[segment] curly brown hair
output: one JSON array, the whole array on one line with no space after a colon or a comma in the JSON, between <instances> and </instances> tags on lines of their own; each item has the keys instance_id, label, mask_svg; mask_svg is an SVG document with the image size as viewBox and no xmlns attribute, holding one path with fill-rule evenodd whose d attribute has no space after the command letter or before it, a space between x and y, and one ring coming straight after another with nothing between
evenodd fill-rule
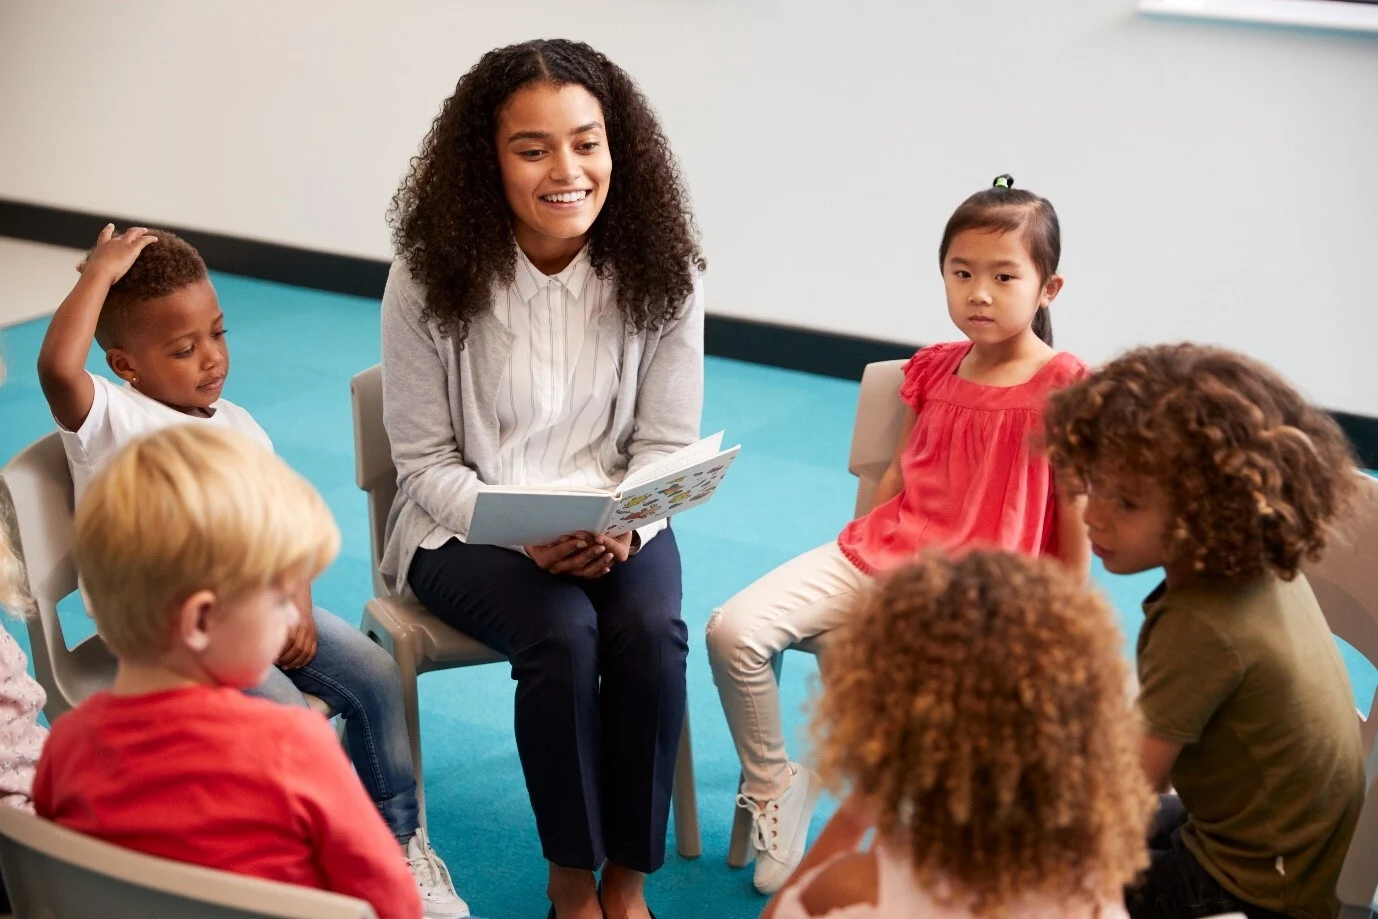
<instances>
[{"instance_id":1,"label":"curly brown hair","mask_svg":"<svg viewBox=\"0 0 1378 919\"><path fill-rule=\"evenodd\" d=\"M634 329L642 330L672 320L693 291L693 271L706 269L682 178L656 115L631 78L606 57L584 43L555 39L530 41L489 51L459 81L440 111L393 200L389 215L396 252L426 290L426 315L435 319L442 333L465 340L471 320L490 308L494 284L511 282L516 268L510 209L502 187L496 140L499 112L514 93L532 84L581 85L602 107L614 173L603 208L590 231L588 256L599 278L615 277L618 306Z\"/></svg>"},{"instance_id":2,"label":"curly brown hair","mask_svg":"<svg viewBox=\"0 0 1378 919\"><path fill-rule=\"evenodd\" d=\"M1099 369L1078 384L1053 394L1045 414L1047 447L1053 464L1074 487L1084 488L1096 476L1135 477L1155 482L1168 496L1172 518L1165 539L1170 559L1190 559L1194 571L1224 578L1259 575L1270 567L1283 579L1293 579L1304 560L1319 559L1330 537L1330 524L1345 514L1356 494L1355 460L1344 434L1328 415L1310 405L1273 369L1250 358L1218 347L1178 344L1135 349Z\"/></svg>"},{"instance_id":3,"label":"curly brown hair","mask_svg":"<svg viewBox=\"0 0 1378 919\"><path fill-rule=\"evenodd\" d=\"M97 323L96 340L105 351L120 345L131 326L132 318L137 308L146 301L165 296L207 277L207 267L196 248L170 231L149 228L149 233L158 240L144 248L128 271L110 288Z\"/></svg>"},{"instance_id":4,"label":"curly brown hair","mask_svg":"<svg viewBox=\"0 0 1378 919\"><path fill-rule=\"evenodd\" d=\"M975 551L953 561L933 552L886 578L830 650L814 722L820 773L834 789L847 785L876 811L878 838L892 840L911 856L917 881L932 895L969 903L976 915L1001 917L1023 896L1043 895L1061 902L1114 900L1145 864L1147 824L1156 805L1137 760L1138 726L1128 696L1120 635L1105 601L1081 588L1057 563L998 551Z\"/></svg>"}]
</instances>

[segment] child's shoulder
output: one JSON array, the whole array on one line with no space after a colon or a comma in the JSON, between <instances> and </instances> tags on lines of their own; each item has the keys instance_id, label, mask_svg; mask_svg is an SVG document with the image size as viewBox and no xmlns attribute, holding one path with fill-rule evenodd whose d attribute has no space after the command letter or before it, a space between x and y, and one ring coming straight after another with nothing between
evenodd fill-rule
<instances>
[{"instance_id":1,"label":"child's shoulder","mask_svg":"<svg viewBox=\"0 0 1378 919\"><path fill-rule=\"evenodd\" d=\"M1049 359L1045 365L1041 375L1047 382L1050 387L1057 388L1073 384L1084 378L1089 372L1090 368L1085 362L1075 355L1067 351L1057 351Z\"/></svg>"}]
</instances>

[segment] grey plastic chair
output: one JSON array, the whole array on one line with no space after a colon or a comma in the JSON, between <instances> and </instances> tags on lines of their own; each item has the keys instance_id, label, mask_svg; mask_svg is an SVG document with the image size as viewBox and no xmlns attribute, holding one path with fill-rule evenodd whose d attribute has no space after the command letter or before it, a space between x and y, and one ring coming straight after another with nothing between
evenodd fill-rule
<instances>
[{"instance_id":1,"label":"grey plastic chair","mask_svg":"<svg viewBox=\"0 0 1378 919\"><path fill-rule=\"evenodd\" d=\"M77 589L77 576L73 555L74 533L72 482L63 446L57 433L51 433L25 448L0 471L0 519L8 519L14 528L13 541L25 567L28 592L36 608L26 621L36 678L48 696L44 711L50 723L90 694L108 686L114 679L115 661L102 640L94 634L68 649L57 610L57 603Z\"/></svg>"},{"instance_id":2,"label":"grey plastic chair","mask_svg":"<svg viewBox=\"0 0 1378 919\"><path fill-rule=\"evenodd\" d=\"M860 516L870 509L874 493L892 459L905 416L905 407L898 397L905 359L867 364L862 377L848 463L849 471L858 478L854 516ZM734 805L734 817L729 845L728 862L730 867L741 868L753 861L754 853L750 846L751 816L746 810ZM821 661L828 637L821 635L791 646L788 650L815 654ZM775 656L773 664L777 681L781 676L784 654Z\"/></svg>"},{"instance_id":3,"label":"grey plastic chair","mask_svg":"<svg viewBox=\"0 0 1378 919\"><path fill-rule=\"evenodd\" d=\"M1371 663L1378 667L1378 480L1358 472L1361 477L1361 501L1351 525L1334 541L1320 562L1306 566L1303 570L1318 600L1331 631L1359 651ZM1337 894L1341 902L1340 919L1369 919L1378 881L1378 746L1375 742L1378 732L1378 692L1374 695L1367 719L1361 715L1361 735L1367 752L1365 766L1367 785L1365 802L1337 884Z\"/></svg>"},{"instance_id":4,"label":"grey plastic chair","mask_svg":"<svg viewBox=\"0 0 1378 919\"><path fill-rule=\"evenodd\" d=\"M115 659L99 636L94 634L68 649L56 605L77 589L77 573L73 557L74 535L73 487L64 449L58 433L51 433L29 445L0 470L0 521L8 521L13 528L12 540L22 560L34 612L26 621L36 678L48 697L43 710L50 724L89 695L110 685L115 675ZM336 714L319 698L306 694L308 705L328 718Z\"/></svg>"},{"instance_id":5,"label":"grey plastic chair","mask_svg":"<svg viewBox=\"0 0 1378 919\"><path fill-rule=\"evenodd\" d=\"M69 830L31 814L0 805L0 865L16 919L90 919L94 917L138 917L142 919L377 919L369 903L343 895L166 860L129 850Z\"/></svg>"},{"instance_id":6,"label":"grey plastic chair","mask_svg":"<svg viewBox=\"0 0 1378 919\"><path fill-rule=\"evenodd\" d=\"M401 672L405 715L411 744L421 820L426 821L417 681L420 674L430 671L503 662L504 656L441 621L414 600L395 597L379 571L386 521L397 490L397 476L383 419L381 366L376 365L355 375L351 382L355 438L356 484L367 494L373 578L375 597L366 602L360 628L393 655ZM686 711L676 762L673 795L676 848L682 857L695 859L702 851L695 790L689 717Z\"/></svg>"}]
</instances>

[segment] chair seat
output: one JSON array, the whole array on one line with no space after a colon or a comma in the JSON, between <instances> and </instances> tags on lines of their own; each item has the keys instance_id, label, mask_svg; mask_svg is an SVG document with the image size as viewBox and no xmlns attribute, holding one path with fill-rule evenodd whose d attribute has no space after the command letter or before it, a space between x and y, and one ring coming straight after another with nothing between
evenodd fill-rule
<instances>
[{"instance_id":1,"label":"chair seat","mask_svg":"<svg viewBox=\"0 0 1378 919\"><path fill-rule=\"evenodd\" d=\"M417 600L392 597L376 597L367 602L367 610L396 641L405 636L415 643L421 659L418 663L419 670L439 669L443 667L485 664L506 661L505 656L443 622L431 614Z\"/></svg>"}]
</instances>

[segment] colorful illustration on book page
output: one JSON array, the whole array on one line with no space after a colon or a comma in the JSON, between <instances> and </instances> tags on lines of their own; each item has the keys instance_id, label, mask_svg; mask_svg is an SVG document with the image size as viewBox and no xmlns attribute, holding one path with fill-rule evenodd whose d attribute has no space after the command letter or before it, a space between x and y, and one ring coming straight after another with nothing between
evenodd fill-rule
<instances>
[{"instance_id":1,"label":"colorful illustration on book page","mask_svg":"<svg viewBox=\"0 0 1378 919\"><path fill-rule=\"evenodd\" d=\"M674 478L658 485L654 491L627 496L614 511L609 523L609 531L616 533L629 530L701 503L711 496L725 472L727 463Z\"/></svg>"}]
</instances>

